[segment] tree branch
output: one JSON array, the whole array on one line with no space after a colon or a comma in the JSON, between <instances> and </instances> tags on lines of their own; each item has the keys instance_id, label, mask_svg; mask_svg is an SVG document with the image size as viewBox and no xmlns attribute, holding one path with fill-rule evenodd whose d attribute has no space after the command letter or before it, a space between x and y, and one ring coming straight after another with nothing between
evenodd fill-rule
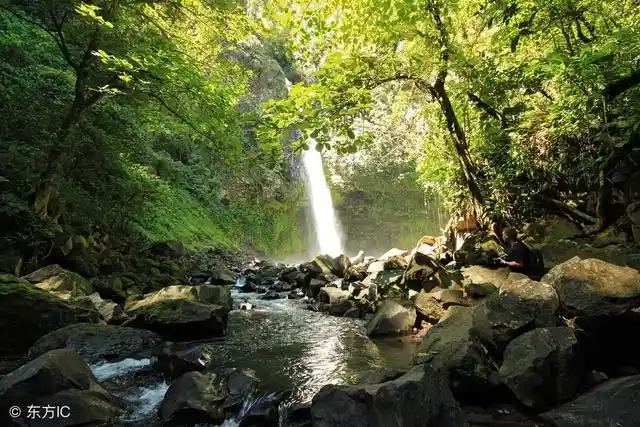
<instances>
[{"instance_id":1,"label":"tree branch","mask_svg":"<svg viewBox=\"0 0 640 427\"><path fill-rule=\"evenodd\" d=\"M200 130L188 120L185 118L174 109L170 106L161 98L159 96L149 92L144 92L149 96L157 101L160 105L177 118L184 123L198 134L215 143L216 141L210 136Z\"/></svg>"},{"instance_id":2,"label":"tree branch","mask_svg":"<svg viewBox=\"0 0 640 427\"><path fill-rule=\"evenodd\" d=\"M501 113L494 108L476 95L471 92L467 92L468 96L471 101L480 109L484 111L487 115L503 122L504 118Z\"/></svg>"}]
</instances>

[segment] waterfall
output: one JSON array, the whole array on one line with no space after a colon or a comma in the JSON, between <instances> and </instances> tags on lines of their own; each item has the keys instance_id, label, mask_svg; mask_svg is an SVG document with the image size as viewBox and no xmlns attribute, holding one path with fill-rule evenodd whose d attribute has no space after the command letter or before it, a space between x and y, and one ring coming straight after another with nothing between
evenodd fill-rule
<instances>
[{"instance_id":1,"label":"waterfall","mask_svg":"<svg viewBox=\"0 0 640 427\"><path fill-rule=\"evenodd\" d=\"M343 253L341 240L338 230L337 222L331 195L324 172L322 158L320 153L315 148L316 140L310 139L310 148L303 153L302 157L305 173L305 185L312 208L315 230L320 252L335 257ZM288 79L286 79L287 90L289 90L291 83ZM298 136L300 132L295 132Z\"/></svg>"},{"instance_id":2,"label":"waterfall","mask_svg":"<svg viewBox=\"0 0 640 427\"><path fill-rule=\"evenodd\" d=\"M305 182L312 207L314 221L318 244L321 253L330 255L335 257L342 254L342 249L341 240L338 231L336 218L331 195L324 173L321 154L315 148L315 141L311 140L310 148L303 153L303 161L305 172Z\"/></svg>"}]
</instances>

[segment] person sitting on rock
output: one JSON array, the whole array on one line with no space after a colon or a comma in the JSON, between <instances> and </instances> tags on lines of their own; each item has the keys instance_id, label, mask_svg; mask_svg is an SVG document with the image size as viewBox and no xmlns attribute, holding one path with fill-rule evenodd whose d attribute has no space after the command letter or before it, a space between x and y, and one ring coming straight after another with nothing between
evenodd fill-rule
<instances>
[{"instance_id":1,"label":"person sitting on rock","mask_svg":"<svg viewBox=\"0 0 640 427\"><path fill-rule=\"evenodd\" d=\"M505 228L505 223L503 219L496 215L491 217L491 230L490 237L498 243L502 248L506 248L506 243L503 237L503 235Z\"/></svg>"},{"instance_id":2,"label":"person sitting on rock","mask_svg":"<svg viewBox=\"0 0 640 427\"><path fill-rule=\"evenodd\" d=\"M512 228L505 228L502 235L505 245L505 249L507 253L505 258L500 259L501 264L510 267L512 271L522 273L526 275L529 273L530 267L530 250L523 242L518 239L517 232Z\"/></svg>"}]
</instances>

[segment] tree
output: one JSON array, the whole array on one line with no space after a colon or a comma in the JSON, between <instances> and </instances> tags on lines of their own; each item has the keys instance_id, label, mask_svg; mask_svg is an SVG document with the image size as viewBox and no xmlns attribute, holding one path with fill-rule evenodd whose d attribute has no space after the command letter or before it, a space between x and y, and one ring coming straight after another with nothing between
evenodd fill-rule
<instances>
[{"instance_id":1,"label":"tree","mask_svg":"<svg viewBox=\"0 0 640 427\"><path fill-rule=\"evenodd\" d=\"M109 1L99 5L68 0L50 1L18 1L0 7L42 29L53 38L74 79L73 96L57 132L47 163L42 169L34 200L34 209L42 217L47 217L56 192L56 186L74 160L70 155L74 150L74 133L88 110L94 105L114 96L125 95L151 99L199 133L214 143L220 143L216 122L206 126L198 126L193 118L201 109L216 110L225 115L225 108L242 89L228 84L221 84L226 78L225 73L232 73L233 67L218 58L223 49L247 35L248 26L242 9L233 2L208 3L197 0L180 2ZM187 106L176 107L188 99Z\"/></svg>"}]
</instances>

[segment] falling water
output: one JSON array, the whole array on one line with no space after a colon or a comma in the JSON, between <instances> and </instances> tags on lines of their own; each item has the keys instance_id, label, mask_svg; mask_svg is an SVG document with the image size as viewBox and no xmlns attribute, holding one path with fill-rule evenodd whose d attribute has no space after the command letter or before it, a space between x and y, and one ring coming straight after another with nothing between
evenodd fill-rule
<instances>
[{"instance_id":1,"label":"falling water","mask_svg":"<svg viewBox=\"0 0 640 427\"><path fill-rule=\"evenodd\" d=\"M330 191L324 173L321 154L315 149L315 141L311 140L310 148L303 153L303 162L305 170L307 189L312 207L316 233L320 251L321 253L330 255L335 257L343 253Z\"/></svg>"}]
</instances>

